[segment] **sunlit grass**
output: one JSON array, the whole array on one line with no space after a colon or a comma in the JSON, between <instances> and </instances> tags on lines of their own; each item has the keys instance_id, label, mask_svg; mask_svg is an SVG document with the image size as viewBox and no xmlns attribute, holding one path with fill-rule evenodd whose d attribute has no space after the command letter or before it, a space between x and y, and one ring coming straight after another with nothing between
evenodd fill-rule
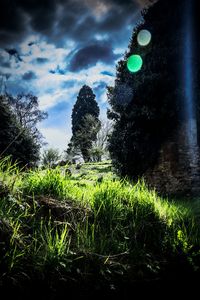
<instances>
[{"instance_id":1,"label":"sunlit grass","mask_svg":"<svg viewBox=\"0 0 200 300\"><path fill-rule=\"evenodd\" d=\"M63 272L68 274L76 269L79 275L73 274L76 278L88 268L91 272L91 262L97 264L100 272L112 272L112 268L117 268L117 272L121 274L132 268L131 275L137 279L137 269L142 268L143 273L147 272L158 273L164 262L170 263L170 259L174 259L180 255L185 255L187 260L195 270L199 268L198 263L200 252L200 225L199 221L200 207L198 201L192 203L161 198L153 191L148 190L143 180L136 183L132 183L126 180L121 180L114 176L110 170L105 174L105 164L85 164L80 172L75 171L71 176L65 176L61 168L43 170L37 169L25 173L19 170L16 165L11 165L8 158L0 163L0 180L5 191L0 189L0 234L3 238L0 248L1 257L0 264L5 274L14 274L20 270L24 272L43 272L47 269L51 272ZM46 199L46 207L39 203L42 198ZM63 216L59 215L59 211L67 213ZM104 176L99 181L99 174ZM102 168L103 173L99 172Z\"/></svg>"}]
</instances>

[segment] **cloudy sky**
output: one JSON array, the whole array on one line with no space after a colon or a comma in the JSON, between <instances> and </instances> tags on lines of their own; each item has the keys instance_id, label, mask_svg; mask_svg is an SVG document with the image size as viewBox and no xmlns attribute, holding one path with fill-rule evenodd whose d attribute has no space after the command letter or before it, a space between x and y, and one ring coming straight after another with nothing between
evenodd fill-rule
<instances>
[{"instance_id":1,"label":"cloudy sky","mask_svg":"<svg viewBox=\"0 0 200 300\"><path fill-rule=\"evenodd\" d=\"M65 150L71 135L71 112L78 93L82 85L86 84L92 87L101 110L101 116L105 118L107 106L106 85L113 85L116 71L116 63L123 55L127 48L133 27L140 18L140 13L145 1L133 0L0 0L0 88L2 88L2 81L6 82L7 91L13 94L31 92L38 97L41 109L48 112L49 118L38 125L48 144L48 147L54 147Z\"/></svg>"}]
</instances>

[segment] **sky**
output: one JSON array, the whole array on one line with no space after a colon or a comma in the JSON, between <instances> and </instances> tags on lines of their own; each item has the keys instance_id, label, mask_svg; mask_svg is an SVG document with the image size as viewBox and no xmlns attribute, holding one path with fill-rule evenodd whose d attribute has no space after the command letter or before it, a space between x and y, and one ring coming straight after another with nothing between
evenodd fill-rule
<instances>
[{"instance_id":1,"label":"sky","mask_svg":"<svg viewBox=\"0 0 200 300\"><path fill-rule=\"evenodd\" d=\"M71 112L79 91L84 84L89 85L94 91L101 113L101 118L105 119L108 106L106 94L106 85L114 85L117 62L123 55L128 46L132 31L135 25L140 19L140 12L146 1L131 0L6 0L0 0L0 86L2 90L5 83L7 92L15 95L22 92L27 93L32 93L38 97L40 110L48 112L48 118L39 124L39 128L44 137L48 147L58 148L60 152L66 149L71 136Z\"/></svg>"}]
</instances>

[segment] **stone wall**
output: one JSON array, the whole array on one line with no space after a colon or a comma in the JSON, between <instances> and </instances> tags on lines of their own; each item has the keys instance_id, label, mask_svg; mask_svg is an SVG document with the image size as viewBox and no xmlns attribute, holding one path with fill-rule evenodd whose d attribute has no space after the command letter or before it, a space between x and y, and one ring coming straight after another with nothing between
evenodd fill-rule
<instances>
[{"instance_id":1,"label":"stone wall","mask_svg":"<svg viewBox=\"0 0 200 300\"><path fill-rule=\"evenodd\" d=\"M161 149L157 164L153 169L149 169L144 175L145 180L150 188L155 188L158 193L162 195L177 196L196 196L200 195L200 162L199 149L197 143L196 137L195 126L191 127L191 123L183 123L177 130L168 140Z\"/></svg>"}]
</instances>

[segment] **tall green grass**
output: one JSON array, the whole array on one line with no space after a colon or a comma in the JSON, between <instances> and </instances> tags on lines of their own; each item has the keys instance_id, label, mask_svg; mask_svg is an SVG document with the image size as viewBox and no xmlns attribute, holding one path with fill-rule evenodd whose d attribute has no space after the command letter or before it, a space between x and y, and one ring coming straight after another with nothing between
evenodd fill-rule
<instances>
[{"instance_id":1,"label":"tall green grass","mask_svg":"<svg viewBox=\"0 0 200 300\"><path fill-rule=\"evenodd\" d=\"M182 255L186 263L190 263L195 270L199 268L200 238L199 205L186 202L178 202L158 197L155 191L149 191L141 179L136 185L125 180L112 180L109 175L99 182L93 178L81 184L81 178L64 176L59 168L53 170L49 169L45 170L36 169L26 173L18 169L16 165L11 165L8 158L0 162L0 178L3 188L7 187L6 193L0 193L0 236L2 241L0 245L0 271L9 276L22 272L28 275L48 272L53 274L58 271L62 276L80 278L80 273L86 276L92 272L105 275L105 281L109 273L111 277L119 274L138 278L138 269L142 271L143 277L148 276L149 272L158 274L163 266L163 262L167 264ZM54 199L54 206L49 202L48 211L44 210L39 201L42 197L46 199ZM54 210L59 208L66 211L65 217L54 214Z\"/></svg>"}]
</instances>

